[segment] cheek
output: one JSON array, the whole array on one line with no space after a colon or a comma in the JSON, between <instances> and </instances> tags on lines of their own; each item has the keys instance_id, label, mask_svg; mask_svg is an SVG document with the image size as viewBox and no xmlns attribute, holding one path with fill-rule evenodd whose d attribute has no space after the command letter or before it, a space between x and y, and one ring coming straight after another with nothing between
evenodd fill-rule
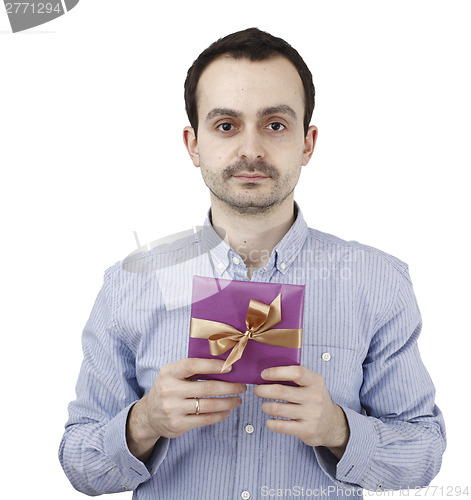
<instances>
[{"instance_id":1,"label":"cheek","mask_svg":"<svg viewBox=\"0 0 471 500\"><path fill-rule=\"evenodd\" d=\"M225 167L230 164L233 160L230 155L228 155L226 151L217 150L214 148L209 147L209 148L200 149L200 162L208 167L208 168L213 170L218 169Z\"/></svg>"},{"instance_id":2,"label":"cheek","mask_svg":"<svg viewBox=\"0 0 471 500\"><path fill-rule=\"evenodd\" d=\"M297 161L298 158L303 156L304 148L304 137L300 134L294 134L296 135L289 134L280 137L275 141L271 143L271 146L277 150L277 154L280 154L286 157L289 156Z\"/></svg>"},{"instance_id":3,"label":"cheek","mask_svg":"<svg viewBox=\"0 0 471 500\"><path fill-rule=\"evenodd\" d=\"M304 162L304 148L302 144L300 147L299 141L290 141L280 146L269 155L271 160L278 166L291 172L296 171L302 167Z\"/></svg>"},{"instance_id":4,"label":"cheek","mask_svg":"<svg viewBox=\"0 0 471 500\"><path fill-rule=\"evenodd\" d=\"M217 140L204 139L199 142L199 150L200 158L204 158L204 159L211 164L223 161L226 157L228 152L228 146L222 147Z\"/></svg>"}]
</instances>

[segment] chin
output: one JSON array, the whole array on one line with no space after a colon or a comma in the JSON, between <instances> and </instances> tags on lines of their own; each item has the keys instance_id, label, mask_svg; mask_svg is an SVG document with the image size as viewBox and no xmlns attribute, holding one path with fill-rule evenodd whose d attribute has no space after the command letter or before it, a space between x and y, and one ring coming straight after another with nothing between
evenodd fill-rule
<instances>
[{"instance_id":1,"label":"chin","mask_svg":"<svg viewBox=\"0 0 471 500\"><path fill-rule=\"evenodd\" d=\"M233 210L239 213L244 214L249 214L266 213L268 212L280 203L279 200L271 200L261 201L260 199L252 200L241 200L227 199L225 200L221 200Z\"/></svg>"}]
</instances>

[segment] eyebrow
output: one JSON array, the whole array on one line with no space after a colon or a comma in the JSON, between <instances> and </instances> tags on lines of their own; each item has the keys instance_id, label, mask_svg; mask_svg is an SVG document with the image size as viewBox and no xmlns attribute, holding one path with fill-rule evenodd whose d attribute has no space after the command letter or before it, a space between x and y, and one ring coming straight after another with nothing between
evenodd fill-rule
<instances>
[{"instance_id":1,"label":"eyebrow","mask_svg":"<svg viewBox=\"0 0 471 500\"><path fill-rule=\"evenodd\" d=\"M293 119L297 120L297 116L295 111L291 107L287 105L281 105L277 106L273 106L264 108L258 110L257 115L260 118L270 115L279 113L284 114L290 115ZM242 113L232 109L228 108L214 108L207 114L206 119L208 121L213 119L219 116L229 116L235 118L240 118L244 115Z\"/></svg>"},{"instance_id":2,"label":"eyebrow","mask_svg":"<svg viewBox=\"0 0 471 500\"><path fill-rule=\"evenodd\" d=\"M207 122L208 121L219 116L229 116L235 118L239 118L243 115L241 113L236 111L229 108L215 108L209 112L206 117Z\"/></svg>"},{"instance_id":3,"label":"eyebrow","mask_svg":"<svg viewBox=\"0 0 471 500\"><path fill-rule=\"evenodd\" d=\"M297 118L296 112L289 106L287 105L281 105L277 106L267 107L262 109L257 112L257 116L261 118L269 115L276 114L284 114L289 115L296 120Z\"/></svg>"}]
</instances>

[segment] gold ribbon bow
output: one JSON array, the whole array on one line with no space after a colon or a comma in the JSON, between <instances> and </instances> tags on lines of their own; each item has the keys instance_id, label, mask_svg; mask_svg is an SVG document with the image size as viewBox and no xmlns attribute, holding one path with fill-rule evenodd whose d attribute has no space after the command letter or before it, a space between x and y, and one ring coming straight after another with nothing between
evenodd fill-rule
<instances>
[{"instance_id":1,"label":"gold ribbon bow","mask_svg":"<svg viewBox=\"0 0 471 500\"><path fill-rule=\"evenodd\" d=\"M279 294L270 305L251 299L246 316L246 331L243 333L230 325L215 321L195 318L191 318L190 337L208 339L210 351L213 356L219 355L232 348L231 352L223 365L221 372L240 359L249 339L262 343L275 346L293 348L300 348L302 343L302 329L272 329L273 326L281 322L281 294Z\"/></svg>"}]
</instances>

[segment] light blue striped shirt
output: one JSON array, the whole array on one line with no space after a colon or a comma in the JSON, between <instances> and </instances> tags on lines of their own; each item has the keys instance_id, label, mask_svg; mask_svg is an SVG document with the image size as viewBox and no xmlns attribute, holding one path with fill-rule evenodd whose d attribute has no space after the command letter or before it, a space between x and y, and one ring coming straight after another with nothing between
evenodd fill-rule
<instances>
[{"instance_id":1,"label":"light blue striped shirt","mask_svg":"<svg viewBox=\"0 0 471 500\"><path fill-rule=\"evenodd\" d=\"M135 490L133 498L141 500L275 498L328 496L332 498L362 497L362 489L395 489L428 485L439 470L445 446L445 430L442 414L434 403L434 387L418 353L417 339L421 330L421 318L406 265L395 257L355 242L348 242L307 227L299 210L295 222L273 251L266 266L252 274L255 282L306 284L303 335L302 364L323 376L332 399L344 409L350 428L350 438L343 458L338 460L325 448L308 446L296 437L274 433L265 427L266 416L261 410L262 400L253 394L253 385L242 395L243 404L221 423L195 429L175 439L160 438L146 465L133 456L127 448L125 433L127 415L132 405L148 391L162 366L187 356L192 282L194 274L248 281L244 260L219 238L207 219L204 228L190 236L118 263L106 271L103 285L83 333L84 358L77 385L77 399L69 405L69 418L60 448L60 462L75 488L90 495Z\"/></svg>"}]
</instances>

